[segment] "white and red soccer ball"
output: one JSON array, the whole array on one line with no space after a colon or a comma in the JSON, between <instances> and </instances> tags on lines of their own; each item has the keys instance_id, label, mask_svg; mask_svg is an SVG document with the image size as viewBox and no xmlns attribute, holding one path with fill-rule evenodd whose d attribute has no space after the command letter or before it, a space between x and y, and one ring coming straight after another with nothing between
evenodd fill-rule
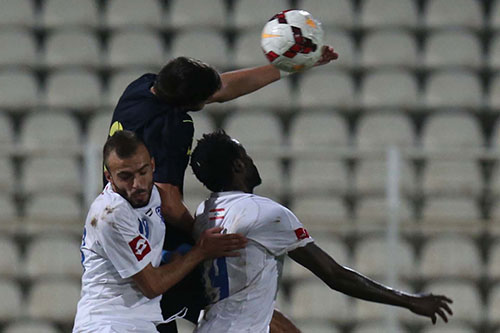
<instances>
[{"instance_id":1,"label":"white and red soccer ball","mask_svg":"<svg viewBox=\"0 0 500 333\"><path fill-rule=\"evenodd\" d=\"M275 15L267 22L262 31L261 46L265 55L270 62L279 69L288 72L294 72L304 70L313 66L321 58L321 51L323 44L323 31L320 22L314 19L311 14L304 10L286 10Z\"/></svg>"}]
</instances>

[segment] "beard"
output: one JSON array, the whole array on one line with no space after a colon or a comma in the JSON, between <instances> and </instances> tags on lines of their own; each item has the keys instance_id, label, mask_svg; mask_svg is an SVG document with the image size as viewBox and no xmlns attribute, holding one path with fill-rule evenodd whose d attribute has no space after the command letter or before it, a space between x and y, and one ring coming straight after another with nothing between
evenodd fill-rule
<instances>
[{"instance_id":1,"label":"beard","mask_svg":"<svg viewBox=\"0 0 500 333\"><path fill-rule=\"evenodd\" d=\"M134 191L129 194L127 191L116 186L115 186L114 190L119 194L125 199L126 199L133 208L140 208L148 205L149 202L151 197L152 189L152 185L149 190L143 189L138 190Z\"/></svg>"}]
</instances>

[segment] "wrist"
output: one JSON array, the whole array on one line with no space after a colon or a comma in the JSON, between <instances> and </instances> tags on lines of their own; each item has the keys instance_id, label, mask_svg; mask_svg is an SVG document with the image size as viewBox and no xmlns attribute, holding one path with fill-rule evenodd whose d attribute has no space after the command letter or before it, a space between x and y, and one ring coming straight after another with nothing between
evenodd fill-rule
<instances>
[{"instance_id":1,"label":"wrist","mask_svg":"<svg viewBox=\"0 0 500 333\"><path fill-rule=\"evenodd\" d=\"M195 244L197 245L193 246L189 253L196 261L201 262L207 259L208 257L208 256L205 250L198 244Z\"/></svg>"}]
</instances>

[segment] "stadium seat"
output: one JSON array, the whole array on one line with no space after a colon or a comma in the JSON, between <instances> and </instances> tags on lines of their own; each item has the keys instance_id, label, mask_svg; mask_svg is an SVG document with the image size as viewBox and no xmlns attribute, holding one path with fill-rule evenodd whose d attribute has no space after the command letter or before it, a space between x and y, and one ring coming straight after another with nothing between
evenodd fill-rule
<instances>
[{"instance_id":1,"label":"stadium seat","mask_svg":"<svg viewBox=\"0 0 500 333\"><path fill-rule=\"evenodd\" d=\"M342 30L334 29L326 27L323 27L324 31L324 45L331 45L334 49L340 55L339 59L335 60L334 65L330 69L342 68L346 67L348 68L352 67L357 64L357 50L354 41L353 37L348 33ZM326 66L325 70L330 66Z\"/></svg>"},{"instance_id":2,"label":"stadium seat","mask_svg":"<svg viewBox=\"0 0 500 333\"><path fill-rule=\"evenodd\" d=\"M52 68L56 68L66 66L75 66L98 67L101 61L100 56L100 47L96 35L92 32L84 30L78 30L63 29L55 31L49 35L45 43L44 64Z\"/></svg>"},{"instance_id":3,"label":"stadium seat","mask_svg":"<svg viewBox=\"0 0 500 333\"><path fill-rule=\"evenodd\" d=\"M444 70L435 73L430 76L427 82L424 97L424 103L427 107L434 108L452 107L467 108L475 110L481 106L482 100L482 91L479 77L473 73L466 71L450 71Z\"/></svg>"},{"instance_id":4,"label":"stadium seat","mask_svg":"<svg viewBox=\"0 0 500 333\"><path fill-rule=\"evenodd\" d=\"M316 149L322 150L327 149L344 148L348 146L348 130L346 124L342 118L335 113L324 111L312 112L301 112L294 118L290 126L289 136L290 140L290 145L293 151L300 152L313 151Z\"/></svg>"},{"instance_id":5,"label":"stadium seat","mask_svg":"<svg viewBox=\"0 0 500 333\"><path fill-rule=\"evenodd\" d=\"M355 104L355 89L352 77L347 73L343 71L324 71L312 70L303 76L299 82L300 84L298 92L298 102L301 107L307 111L311 108L352 108Z\"/></svg>"},{"instance_id":6,"label":"stadium seat","mask_svg":"<svg viewBox=\"0 0 500 333\"><path fill-rule=\"evenodd\" d=\"M192 193L188 195L187 193L183 200L185 204L191 213L194 214L196 211L201 202L205 201L208 197L209 196L207 192L204 193L206 194L201 194L204 192L199 192L195 194Z\"/></svg>"},{"instance_id":7,"label":"stadium seat","mask_svg":"<svg viewBox=\"0 0 500 333\"><path fill-rule=\"evenodd\" d=\"M12 27L17 26L28 27L32 27L35 22L35 10L33 1L29 0L2 0L2 9L0 12L0 25L3 29L7 26Z\"/></svg>"},{"instance_id":8,"label":"stadium seat","mask_svg":"<svg viewBox=\"0 0 500 333\"><path fill-rule=\"evenodd\" d=\"M362 85L360 97L362 106L366 108L392 108L411 109L416 107L418 102L418 86L416 81L412 74L406 71L396 70L371 71L364 79Z\"/></svg>"},{"instance_id":9,"label":"stadium seat","mask_svg":"<svg viewBox=\"0 0 500 333\"><path fill-rule=\"evenodd\" d=\"M38 97L38 85L35 77L31 71L21 70L4 70L0 72L0 108L15 110L25 110L33 107L37 105L39 100Z\"/></svg>"},{"instance_id":10,"label":"stadium seat","mask_svg":"<svg viewBox=\"0 0 500 333\"><path fill-rule=\"evenodd\" d=\"M297 106L295 102L295 94L292 92L289 79L282 79L264 88L252 93L238 98L230 103L240 108L244 108L250 111L260 108L266 108L273 109L274 112L281 112L285 113L293 110L293 108Z\"/></svg>"},{"instance_id":11,"label":"stadium seat","mask_svg":"<svg viewBox=\"0 0 500 333\"><path fill-rule=\"evenodd\" d=\"M2 296L0 299L0 320L4 322L22 317L20 316L26 313L23 309L22 291L18 284L12 281L4 279L0 279L0 292Z\"/></svg>"},{"instance_id":12,"label":"stadium seat","mask_svg":"<svg viewBox=\"0 0 500 333\"><path fill-rule=\"evenodd\" d=\"M292 162L290 170L290 186L291 194L304 196L308 195L321 194L327 195L331 194L338 195L344 194L348 188L348 180L346 167L341 160L329 160L309 158L301 158L297 157Z\"/></svg>"},{"instance_id":13,"label":"stadium seat","mask_svg":"<svg viewBox=\"0 0 500 333\"><path fill-rule=\"evenodd\" d=\"M447 195L467 195L474 196L479 194L482 189L482 182L480 170L478 163L470 159L456 160L441 160L437 158L427 160L427 164L423 174L423 190L426 195L438 196Z\"/></svg>"},{"instance_id":14,"label":"stadium seat","mask_svg":"<svg viewBox=\"0 0 500 333\"><path fill-rule=\"evenodd\" d=\"M371 276L381 279L385 278L389 269L395 270L395 276L409 278L413 277L418 268L415 265L415 256L411 247L403 238L396 242L396 249L392 249L388 243L387 238L383 235L379 235L360 239L361 240L356 247L353 263L353 268L362 273Z\"/></svg>"},{"instance_id":15,"label":"stadium seat","mask_svg":"<svg viewBox=\"0 0 500 333\"><path fill-rule=\"evenodd\" d=\"M361 323L355 326L351 332L354 333L371 333L388 332L392 332L390 331L389 331L386 323L382 321L369 321L365 323ZM397 321L396 323L396 327L394 328L394 332L406 332ZM379 307L384 307L379 305L374 304L370 304L370 306ZM398 312L401 311L405 311L403 310L397 310Z\"/></svg>"},{"instance_id":16,"label":"stadium seat","mask_svg":"<svg viewBox=\"0 0 500 333\"><path fill-rule=\"evenodd\" d=\"M115 29L118 28L128 28L132 26L149 26L159 28L162 26L162 15L163 11L159 0L154 0L136 1L134 0L112 0L106 2L106 9L104 17L104 22L105 26Z\"/></svg>"},{"instance_id":17,"label":"stadium seat","mask_svg":"<svg viewBox=\"0 0 500 333\"><path fill-rule=\"evenodd\" d=\"M3 47L0 51L0 67L15 66L32 66L36 65L38 61L37 56L37 48L34 36L29 30L23 29L3 29L0 32L0 45L9 45L9 47Z\"/></svg>"},{"instance_id":18,"label":"stadium seat","mask_svg":"<svg viewBox=\"0 0 500 333\"><path fill-rule=\"evenodd\" d=\"M383 223L388 221L389 217L389 209L386 197L382 196L376 197L369 197L359 196L356 205L356 219L362 222L372 223L373 222ZM397 209L397 215L398 221L403 222L413 219L413 213L411 203L408 199L403 197L398 201L400 202Z\"/></svg>"},{"instance_id":19,"label":"stadium seat","mask_svg":"<svg viewBox=\"0 0 500 333\"><path fill-rule=\"evenodd\" d=\"M87 143L92 144L98 148L100 153L100 150L103 146L108 136L112 118L112 109L110 111L95 115L89 120L89 125L87 133Z\"/></svg>"},{"instance_id":20,"label":"stadium seat","mask_svg":"<svg viewBox=\"0 0 500 333\"><path fill-rule=\"evenodd\" d=\"M3 193L11 193L14 189L14 184L15 174L12 162L8 156L0 156L0 191ZM0 140L4 145L5 143ZM7 146L11 144L7 143Z\"/></svg>"},{"instance_id":21,"label":"stadium seat","mask_svg":"<svg viewBox=\"0 0 500 333\"><path fill-rule=\"evenodd\" d=\"M496 280L500 280L500 265L498 265L498 263L500 259L500 241L495 241L497 242L493 243L488 252L489 256L488 255L487 276L491 279ZM500 216L500 214L498 214L493 217L498 220Z\"/></svg>"},{"instance_id":22,"label":"stadium seat","mask_svg":"<svg viewBox=\"0 0 500 333\"><path fill-rule=\"evenodd\" d=\"M131 68L120 70L114 73L110 76L108 88L104 96L105 104L114 109L123 93L128 85L143 75L147 73L152 73L154 72L153 68L145 67L143 68Z\"/></svg>"},{"instance_id":23,"label":"stadium seat","mask_svg":"<svg viewBox=\"0 0 500 333\"><path fill-rule=\"evenodd\" d=\"M463 27L477 29L481 28L483 24L482 10L480 6L480 2L472 0L456 0L452 2L445 0L430 0L427 4L423 19L426 26L430 28L459 27Z\"/></svg>"},{"instance_id":24,"label":"stadium seat","mask_svg":"<svg viewBox=\"0 0 500 333\"><path fill-rule=\"evenodd\" d=\"M500 34L496 32L491 38L489 45L489 50L487 58L487 63L491 69L496 70L500 69Z\"/></svg>"},{"instance_id":25,"label":"stadium seat","mask_svg":"<svg viewBox=\"0 0 500 333\"><path fill-rule=\"evenodd\" d=\"M435 224L446 221L456 223L463 223L467 225L481 218L479 209L475 200L473 199L463 197L455 198L445 198L438 197L427 200L423 209L423 218Z\"/></svg>"},{"instance_id":26,"label":"stadium seat","mask_svg":"<svg viewBox=\"0 0 500 333\"><path fill-rule=\"evenodd\" d=\"M49 322L43 321L39 321L23 319L10 324L2 331L5 333L61 333L55 326Z\"/></svg>"},{"instance_id":27,"label":"stadium seat","mask_svg":"<svg viewBox=\"0 0 500 333\"><path fill-rule=\"evenodd\" d=\"M391 30L374 30L376 31L366 33L362 41L360 49L360 54L361 64L366 67L380 68L382 66L388 66L392 67L399 66L411 67L417 65L417 58L418 54L416 41L412 35L408 33Z\"/></svg>"},{"instance_id":28,"label":"stadium seat","mask_svg":"<svg viewBox=\"0 0 500 333\"><path fill-rule=\"evenodd\" d=\"M349 29L353 27L354 23L354 12L352 2L345 0L298 0L295 8L303 8L310 12L313 16L321 22L324 28L335 27L345 29Z\"/></svg>"},{"instance_id":29,"label":"stadium seat","mask_svg":"<svg viewBox=\"0 0 500 333\"><path fill-rule=\"evenodd\" d=\"M239 0L234 3L233 14L233 25L237 28L243 30L250 28L258 28L262 29L265 24L272 16L281 11L288 9L290 9L288 1L284 0L269 1L265 0Z\"/></svg>"},{"instance_id":30,"label":"stadium seat","mask_svg":"<svg viewBox=\"0 0 500 333\"><path fill-rule=\"evenodd\" d=\"M388 178L389 166L387 161L367 158L359 160L354 178L354 188L358 194L367 195L374 195L383 196L386 192ZM411 164L406 160L400 161L399 178L398 176L399 190L403 193L411 193L415 187L415 176Z\"/></svg>"},{"instance_id":31,"label":"stadium seat","mask_svg":"<svg viewBox=\"0 0 500 333\"><path fill-rule=\"evenodd\" d=\"M255 157L254 162L258 169L262 180L262 184L257 187L254 192L259 195L276 199L279 199L283 191L284 187L284 175L280 161L276 159L256 158Z\"/></svg>"},{"instance_id":32,"label":"stadium seat","mask_svg":"<svg viewBox=\"0 0 500 333\"><path fill-rule=\"evenodd\" d=\"M347 208L342 199L334 196L308 196L303 198L295 197L293 201L292 210L303 224L308 228L322 230L324 229L335 230L336 225L342 224L344 222L348 219L349 213Z\"/></svg>"},{"instance_id":33,"label":"stadium seat","mask_svg":"<svg viewBox=\"0 0 500 333\"><path fill-rule=\"evenodd\" d=\"M80 193L82 185L82 178L80 170L80 163L73 157L55 157L44 156L40 157L31 157L26 160L23 166L23 176L21 182L22 189L27 193L46 193L50 192L74 194Z\"/></svg>"},{"instance_id":34,"label":"stadium seat","mask_svg":"<svg viewBox=\"0 0 500 333\"><path fill-rule=\"evenodd\" d=\"M0 195L0 210L2 214L0 218L0 225L3 227L10 228L14 227L14 225L11 221L17 217L17 213L15 203L11 197L12 196L4 194Z\"/></svg>"},{"instance_id":35,"label":"stadium seat","mask_svg":"<svg viewBox=\"0 0 500 333\"><path fill-rule=\"evenodd\" d=\"M81 143L80 130L75 120L70 114L60 112L40 111L41 112L29 114L24 120L21 125L20 134L20 142L23 147L30 149L42 149L55 150L64 149L73 151L78 149ZM47 129L51 129L49 132Z\"/></svg>"},{"instance_id":36,"label":"stadium seat","mask_svg":"<svg viewBox=\"0 0 500 333\"><path fill-rule=\"evenodd\" d=\"M48 78L44 99L45 105L55 108L61 108L72 109L80 111L85 111L94 109L101 106L101 85L95 72L84 70L69 69L53 72Z\"/></svg>"},{"instance_id":37,"label":"stadium seat","mask_svg":"<svg viewBox=\"0 0 500 333\"><path fill-rule=\"evenodd\" d=\"M361 26L365 28L397 27L408 27L413 28L417 26L418 14L415 1L411 0L364 0L361 6L361 10L359 16Z\"/></svg>"},{"instance_id":38,"label":"stadium seat","mask_svg":"<svg viewBox=\"0 0 500 333\"><path fill-rule=\"evenodd\" d=\"M169 6L169 17L167 21L169 26L176 29L183 29L195 27L201 27L222 28L226 26L228 16L226 12L225 3L223 0L219 0L207 2L194 0L175 0L170 2Z\"/></svg>"},{"instance_id":39,"label":"stadium seat","mask_svg":"<svg viewBox=\"0 0 500 333\"><path fill-rule=\"evenodd\" d=\"M342 332L339 329L332 325L333 324L329 321L323 321L311 320L308 320L304 321L300 321L293 323L303 332L326 333L338 333Z\"/></svg>"},{"instance_id":40,"label":"stadium seat","mask_svg":"<svg viewBox=\"0 0 500 333\"><path fill-rule=\"evenodd\" d=\"M426 328L423 329L422 333L474 333L477 331L470 326L465 324L450 323L446 323L448 324L439 324L436 326L430 326ZM453 304L452 307L453 309Z\"/></svg>"},{"instance_id":41,"label":"stadium seat","mask_svg":"<svg viewBox=\"0 0 500 333\"><path fill-rule=\"evenodd\" d=\"M488 94L486 100L487 106L494 110L500 110L500 75L496 75L492 76ZM500 57L500 52L499 55Z\"/></svg>"},{"instance_id":42,"label":"stadium seat","mask_svg":"<svg viewBox=\"0 0 500 333\"><path fill-rule=\"evenodd\" d=\"M113 68L142 67L160 67L165 63L168 58L163 47L162 37L156 31L137 29L135 30L121 30L112 34L108 44L108 50L106 63Z\"/></svg>"},{"instance_id":43,"label":"stadium seat","mask_svg":"<svg viewBox=\"0 0 500 333\"><path fill-rule=\"evenodd\" d=\"M50 280L46 281L42 280L34 284L28 296L27 313L32 318L49 320L66 324L72 323L76 312L77 303L80 298L80 284L70 280Z\"/></svg>"},{"instance_id":44,"label":"stadium seat","mask_svg":"<svg viewBox=\"0 0 500 333\"><path fill-rule=\"evenodd\" d=\"M257 29L250 29L241 31L237 36L234 47L234 63L236 67L242 68L261 65L267 64L268 62L261 48L261 32L262 28Z\"/></svg>"},{"instance_id":45,"label":"stadium seat","mask_svg":"<svg viewBox=\"0 0 500 333\"><path fill-rule=\"evenodd\" d=\"M455 112L453 113L441 113L432 115L427 121L423 129L422 138L424 149L430 151L434 150L441 151L447 150L472 149L476 149L482 147L483 141L481 131L477 122L470 114Z\"/></svg>"},{"instance_id":46,"label":"stadium seat","mask_svg":"<svg viewBox=\"0 0 500 333\"><path fill-rule=\"evenodd\" d=\"M490 9L490 20L489 24L492 29L498 30L500 27L500 4L498 0L494 1Z\"/></svg>"},{"instance_id":47,"label":"stadium seat","mask_svg":"<svg viewBox=\"0 0 500 333\"><path fill-rule=\"evenodd\" d=\"M500 284L496 284L496 285L492 287L489 294L488 309L488 314L487 312L488 319L491 324L496 325L500 324L500 318L498 314L500 310Z\"/></svg>"},{"instance_id":48,"label":"stadium seat","mask_svg":"<svg viewBox=\"0 0 500 333\"><path fill-rule=\"evenodd\" d=\"M65 277L68 278L73 277L77 279L81 277L82 271L80 248L79 240L64 234L46 236L42 235L37 236L28 246L27 250L25 267L27 276L32 279Z\"/></svg>"},{"instance_id":49,"label":"stadium seat","mask_svg":"<svg viewBox=\"0 0 500 333\"><path fill-rule=\"evenodd\" d=\"M14 125L11 121L4 113L0 113L0 142L2 147L6 148L10 148L9 146L14 143Z\"/></svg>"},{"instance_id":50,"label":"stadium seat","mask_svg":"<svg viewBox=\"0 0 500 333\"><path fill-rule=\"evenodd\" d=\"M39 194L41 195L33 196L27 203L25 209L25 216L29 222L32 222L37 225L52 224L83 224L83 212L80 204L76 199L67 195L45 194Z\"/></svg>"},{"instance_id":51,"label":"stadium seat","mask_svg":"<svg viewBox=\"0 0 500 333\"><path fill-rule=\"evenodd\" d=\"M15 240L7 235L3 235L0 239L0 253L2 253L2 256L0 256L0 277L5 278L17 278L20 271L24 263L22 259L21 254Z\"/></svg>"},{"instance_id":52,"label":"stadium seat","mask_svg":"<svg viewBox=\"0 0 500 333\"><path fill-rule=\"evenodd\" d=\"M414 142L414 138L413 129L410 121L408 117L401 113L368 113L359 120L356 138L358 148L363 151L376 150L384 151L390 146L397 146L400 148L407 148L412 146ZM386 128L391 128L391 131L387 131Z\"/></svg>"},{"instance_id":53,"label":"stadium seat","mask_svg":"<svg viewBox=\"0 0 500 333\"><path fill-rule=\"evenodd\" d=\"M421 266L419 271L425 279L448 278L465 278L474 279L482 276L482 265L479 251L471 239L464 236L456 235L447 236L445 235L432 238L423 246L421 257Z\"/></svg>"},{"instance_id":54,"label":"stadium seat","mask_svg":"<svg viewBox=\"0 0 500 333\"><path fill-rule=\"evenodd\" d=\"M99 17L97 1L93 0L46 0L42 2L42 6L40 16L41 25L45 28L58 28L72 26L79 26L95 28L99 27Z\"/></svg>"},{"instance_id":55,"label":"stadium seat","mask_svg":"<svg viewBox=\"0 0 500 333\"><path fill-rule=\"evenodd\" d=\"M459 66L466 67L479 68L482 64L482 51L480 41L476 36L466 30L455 30L447 31L433 32L426 40L426 45L424 55L424 65L431 68L457 67Z\"/></svg>"}]
</instances>

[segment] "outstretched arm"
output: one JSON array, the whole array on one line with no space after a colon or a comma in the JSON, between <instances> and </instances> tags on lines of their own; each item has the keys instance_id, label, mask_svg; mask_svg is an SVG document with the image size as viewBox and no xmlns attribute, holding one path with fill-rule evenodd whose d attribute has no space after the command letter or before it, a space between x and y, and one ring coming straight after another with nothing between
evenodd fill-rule
<instances>
[{"instance_id":1,"label":"outstretched arm","mask_svg":"<svg viewBox=\"0 0 500 333\"><path fill-rule=\"evenodd\" d=\"M431 318L433 324L436 322L438 314L445 322L448 322L447 313L452 316L452 312L448 304L453 302L447 296L410 294L390 288L374 281L350 269L339 264L325 252L313 243L309 244L288 253L292 259L308 269L325 282L330 288L348 295L354 297L369 301L403 307L417 314Z\"/></svg>"},{"instance_id":2,"label":"outstretched arm","mask_svg":"<svg viewBox=\"0 0 500 333\"><path fill-rule=\"evenodd\" d=\"M213 95L208 101L208 103L217 102L226 102L255 91L266 86L267 85L280 79L280 71L271 64L262 66L232 71L221 74L222 88ZM322 55L316 64L316 66L327 64L327 63L338 58L338 54L334 51L332 47L324 46L322 51Z\"/></svg>"}]
</instances>

